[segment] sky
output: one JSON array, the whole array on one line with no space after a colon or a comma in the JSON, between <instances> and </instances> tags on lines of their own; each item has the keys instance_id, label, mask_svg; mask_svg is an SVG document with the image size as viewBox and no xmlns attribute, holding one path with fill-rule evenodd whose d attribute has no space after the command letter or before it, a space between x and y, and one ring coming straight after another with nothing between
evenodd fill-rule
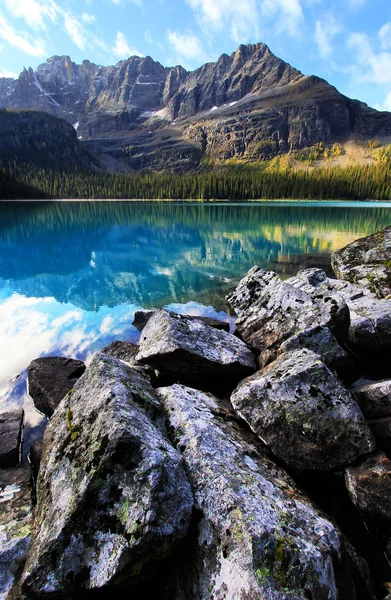
<instances>
[{"instance_id":1,"label":"sky","mask_svg":"<svg viewBox=\"0 0 391 600\"><path fill-rule=\"evenodd\" d=\"M315 74L326 79L347 96L361 100L380 110L391 110L391 0L0 0L0 77L16 77L24 67L36 67L52 55L69 55L74 62L79 63L85 59L100 65L114 64L132 55L151 56L166 66L180 64L189 70L195 69L205 62L214 61L223 53L231 54L241 44L265 42L272 52L307 75Z\"/></svg>"}]
</instances>

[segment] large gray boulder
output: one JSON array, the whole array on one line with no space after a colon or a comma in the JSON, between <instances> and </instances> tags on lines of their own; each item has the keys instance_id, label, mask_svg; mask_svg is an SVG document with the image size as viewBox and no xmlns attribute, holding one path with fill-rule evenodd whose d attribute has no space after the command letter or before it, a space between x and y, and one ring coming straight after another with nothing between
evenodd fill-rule
<instances>
[{"instance_id":1,"label":"large gray boulder","mask_svg":"<svg viewBox=\"0 0 391 600\"><path fill-rule=\"evenodd\" d=\"M330 283L324 272L318 269L311 269L299 272L297 276L283 282L275 273L262 270L258 267L253 267L241 281L234 292L227 296L228 301L238 315L236 325L241 338L253 349L260 353L259 362L263 366L274 360L281 345L291 337L315 327L327 327L338 341L347 339L349 324L349 310L343 296Z\"/></svg>"},{"instance_id":2,"label":"large gray boulder","mask_svg":"<svg viewBox=\"0 0 391 600\"><path fill-rule=\"evenodd\" d=\"M358 580L354 574L357 564L354 555L350 553L341 534L299 491L288 475L265 457L264 452L251 433L245 431L233 420L227 418L227 413L213 396L181 385L174 385L167 388L158 388L157 392L164 403L173 439L182 452L194 493L199 519L192 540L187 542L187 558L184 571L171 598L207 600L211 599L242 600L302 600L309 598L320 600L352 600L361 597L373 599L365 563L360 563L363 578Z\"/></svg>"},{"instance_id":3,"label":"large gray boulder","mask_svg":"<svg viewBox=\"0 0 391 600\"><path fill-rule=\"evenodd\" d=\"M372 381L372 380L361 379L355 382L350 388L351 392L358 403L366 419L374 419L387 416L391 416L391 380Z\"/></svg>"},{"instance_id":4,"label":"large gray boulder","mask_svg":"<svg viewBox=\"0 0 391 600\"><path fill-rule=\"evenodd\" d=\"M368 288L379 298L388 298L391 294L391 226L387 228L367 237L357 240L333 254L331 259L332 267L337 277Z\"/></svg>"},{"instance_id":5,"label":"large gray boulder","mask_svg":"<svg viewBox=\"0 0 391 600\"><path fill-rule=\"evenodd\" d=\"M70 358L54 356L41 357L32 361L28 367L28 377L29 393L33 399L35 405L38 410L47 416L51 417L56 407L85 371L85 364L81 361Z\"/></svg>"},{"instance_id":6,"label":"large gray boulder","mask_svg":"<svg viewBox=\"0 0 391 600\"><path fill-rule=\"evenodd\" d=\"M31 490L30 480L31 476L29 467L25 464L12 469L0 469L0 599L5 600L11 597L24 565L31 542L32 511Z\"/></svg>"},{"instance_id":7,"label":"large gray boulder","mask_svg":"<svg viewBox=\"0 0 391 600\"><path fill-rule=\"evenodd\" d=\"M348 390L344 387L317 355L307 349L303 349L282 355L270 365L241 382L231 396L231 401L236 411L250 426L260 439L270 447L274 454L296 471L310 470L327 471L349 464L361 455L374 450L374 440L359 407Z\"/></svg>"},{"instance_id":8,"label":"large gray boulder","mask_svg":"<svg viewBox=\"0 0 391 600\"><path fill-rule=\"evenodd\" d=\"M23 591L29 597L59 594L72 596L82 589L97 589L125 583L130 584L151 573L154 565L167 556L188 531L193 500L181 457L166 438L160 404L148 380L135 370L119 360L99 353L71 392L66 396L56 410L45 432L43 453L37 488L37 502L33 543L23 577Z\"/></svg>"},{"instance_id":9,"label":"large gray boulder","mask_svg":"<svg viewBox=\"0 0 391 600\"><path fill-rule=\"evenodd\" d=\"M136 369L150 380L151 384L155 387L158 385L159 377L158 371L151 368L146 365L140 365L137 361L136 357L139 351L139 346L130 342L125 342L118 340L116 340L101 350L101 352L108 355L119 359Z\"/></svg>"},{"instance_id":10,"label":"large gray boulder","mask_svg":"<svg viewBox=\"0 0 391 600\"><path fill-rule=\"evenodd\" d=\"M5 468L15 466L20 462L22 454L23 435L24 423L24 413L23 409L2 413L0 415L0 468Z\"/></svg>"},{"instance_id":11,"label":"large gray boulder","mask_svg":"<svg viewBox=\"0 0 391 600\"><path fill-rule=\"evenodd\" d=\"M196 315L186 315L189 319L193 320L197 320L205 324L220 330L224 331L229 332L229 323L224 321L219 320L211 317ZM134 319L132 324L138 331L142 331L149 320L157 311L157 309L153 310L144 310L135 310Z\"/></svg>"},{"instance_id":12,"label":"large gray boulder","mask_svg":"<svg viewBox=\"0 0 391 600\"><path fill-rule=\"evenodd\" d=\"M377 361L379 358L388 362L391 357L391 300L379 300L374 298L372 294L367 293L355 299L346 299L350 312L351 322L349 330L349 347L359 356L367 359L370 361Z\"/></svg>"},{"instance_id":13,"label":"large gray boulder","mask_svg":"<svg viewBox=\"0 0 391 600\"><path fill-rule=\"evenodd\" d=\"M222 380L224 384L235 383L255 371L255 357L243 342L231 334L218 330L193 319L167 311L162 309L156 312L149 320L142 332L140 340L140 349L136 358L139 363L148 365L159 370L163 374L171 377L177 381L197 381L202 385L208 379L211 384Z\"/></svg>"}]
</instances>

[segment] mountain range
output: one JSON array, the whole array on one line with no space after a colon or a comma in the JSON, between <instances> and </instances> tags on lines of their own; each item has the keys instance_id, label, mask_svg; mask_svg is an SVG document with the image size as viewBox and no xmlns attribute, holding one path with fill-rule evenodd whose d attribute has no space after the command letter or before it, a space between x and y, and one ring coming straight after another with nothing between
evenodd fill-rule
<instances>
[{"instance_id":1,"label":"mountain range","mask_svg":"<svg viewBox=\"0 0 391 600\"><path fill-rule=\"evenodd\" d=\"M214 63L208 63L190 73L180 66L167 68L150 58L133 56L113 66L99 66L85 60L78 66L67 56L53 56L36 69L24 69L18 79L0 78L0 106L7 109L35 109L62 118L74 127L82 147L99 160L103 167L111 171L131 172L146 168L184 172L196 169L207 160L222 162L229 160L261 161L310 147L321 142L326 145L349 140L385 139L391 135L391 113L377 111L356 100L349 99L324 80L314 76L307 76L275 56L264 43L242 45L229 56L225 53Z\"/></svg>"}]
</instances>

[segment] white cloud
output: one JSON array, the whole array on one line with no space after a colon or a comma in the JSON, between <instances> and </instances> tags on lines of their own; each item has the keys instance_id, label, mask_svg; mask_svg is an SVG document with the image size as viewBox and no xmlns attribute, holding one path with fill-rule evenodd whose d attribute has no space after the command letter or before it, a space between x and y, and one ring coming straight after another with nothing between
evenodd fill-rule
<instances>
[{"instance_id":1,"label":"white cloud","mask_svg":"<svg viewBox=\"0 0 391 600\"><path fill-rule=\"evenodd\" d=\"M391 48L391 22L386 22L380 29L378 33L378 35L382 49L387 50Z\"/></svg>"},{"instance_id":2,"label":"white cloud","mask_svg":"<svg viewBox=\"0 0 391 600\"><path fill-rule=\"evenodd\" d=\"M355 52L356 60L356 66L352 68L355 75L355 79L357 83L361 83L368 82L378 84L386 84L391 83L391 53L387 52L376 53L373 49L368 35L363 33L352 33L348 39L348 47Z\"/></svg>"},{"instance_id":3,"label":"white cloud","mask_svg":"<svg viewBox=\"0 0 391 600\"><path fill-rule=\"evenodd\" d=\"M37 38L31 39L29 35L24 32L19 34L12 26L10 26L4 18L0 14L0 38L7 42L12 46L30 55L38 57L44 57L47 53L43 40Z\"/></svg>"},{"instance_id":4,"label":"white cloud","mask_svg":"<svg viewBox=\"0 0 391 600\"><path fill-rule=\"evenodd\" d=\"M391 111L391 92L389 92L383 102L375 105L374 107L378 110L383 111Z\"/></svg>"},{"instance_id":5,"label":"white cloud","mask_svg":"<svg viewBox=\"0 0 391 600\"><path fill-rule=\"evenodd\" d=\"M57 4L52 0L41 0L38 2L35 0L5 0L5 5L9 13L14 17L23 18L27 25L37 30L38 29L45 30L48 29L44 20L55 21L60 10Z\"/></svg>"},{"instance_id":6,"label":"white cloud","mask_svg":"<svg viewBox=\"0 0 391 600\"><path fill-rule=\"evenodd\" d=\"M232 39L239 43L243 43L249 40L251 36L258 35L258 21L259 17L256 0L240 0L240 2L231 0L185 0L196 13L203 29L208 32L212 30L216 31L225 29L229 31Z\"/></svg>"},{"instance_id":7,"label":"white cloud","mask_svg":"<svg viewBox=\"0 0 391 600\"><path fill-rule=\"evenodd\" d=\"M10 71L9 71L2 67L0 67L0 78L12 78L16 79L18 76L18 75Z\"/></svg>"},{"instance_id":8,"label":"white cloud","mask_svg":"<svg viewBox=\"0 0 391 600\"><path fill-rule=\"evenodd\" d=\"M115 56L122 58L127 58L131 56L137 55L138 56L143 56L136 48L129 45L125 36L122 32L117 32L117 34L114 46L112 47L112 51Z\"/></svg>"},{"instance_id":9,"label":"white cloud","mask_svg":"<svg viewBox=\"0 0 391 600\"><path fill-rule=\"evenodd\" d=\"M360 9L365 5L366 1L367 0L348 0L348 4L352 9L356 10Z\"/></svg>"},{"instance_id":10,"label":"white cloud","mask_svg":"<svg viewBox=\"0 0 391 600\"><path fill-rule=\"evenodd\" d=\"M144 38L146 42L146 43L159 46L162 50L164 50L164 46L158 41L154 39L148 30L146 30L144 34Z\"/></svg>"},{"instance_id":11,"label":"white cloud","mask_svg":"<svg viewBox=\"0 0 391 600\"><path fill-rule=\"evenodd\" d=\"M82 21L86 23L91 23L96 22L96 18L94 15L84 12L83 12L81 16Z\"/></svg>"},{"instance_id":12,"label":"white cloud","mask_svg":"<svg viewBox=\"0 0 391 600\"><path fill-rule=\"evenodd\" d=\"M112 3L116 5L124 4L127 1L140 7L142 6L142 0L112 0Z\"/></svg>"},{"instance_id":13,"label":"white cloud","mask_svg":"<svg viewBox=\"0 0 391 600\"><path fill-rule=\"evenodd\" d=\"M328 14L321 20L317 20L316 23L315 33L314 37L318 47L319 54L324 60L328 60L332 56L334 49L332 45L333 38L342 31L342 27L336 20L332 14Z\"/></svg>"},{"instance_id":14,"label":"white cloud","mask_svg":"<svg viewBox=\"0 0 391 600\"><path fill-rule=\"evenodd\" d=\"M181 34L175 31L167 30L167 39L170 45L177 54L180 59L184 59L186 61L206 61L206 55L201 42L197 37L190 33L186 34Z\"/></svg>"},{"instance_id":15,"label":"white cloud","mask_svg":"<svg viewBox=\"0 0 391 600\"><path fill-rule=\"evenodd\" d=\"M64 25L66 30L68 34L71 39L79 49L84 50L86 46L87 38L86 33L80 23L79 20L69 13L64 13Z\"/></svg>"},{"instance_id":16,"label":"white cloud","mask_svg":"<svg viewBox=\"0 0 391 600\"><path fill-rule=\"evenodd\" d=\"M285 32L290 36L295 37L300 34L300 27L304 20L303 12L300 0L263 0L261 6L261 13L263 17L270 18L276 18L275 28L278 33Z\"/></svg>"}]
</instances>

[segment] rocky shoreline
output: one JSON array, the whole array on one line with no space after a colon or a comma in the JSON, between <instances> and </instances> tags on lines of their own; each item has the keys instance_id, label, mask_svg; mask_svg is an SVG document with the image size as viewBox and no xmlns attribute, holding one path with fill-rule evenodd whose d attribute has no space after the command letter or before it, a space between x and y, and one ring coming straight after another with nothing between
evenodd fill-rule
<instances>
[{"instance_id":1,"label":"rocky shoreline","mask_svg":"<svg viewBox=\"0 0 391 600\"><path fill-rule=\"evenodd\" d=\"M387 597L387 583L391 583L391 227L348 246L334 255L331 263L339 279L328 278L321 269L306 269L286 281L255 266L227 298L238 316L234 335L220 321L179 315L163 310L136 312L134 324L141 332L139 345L117 341L96 354L89 366L70 358L50 357L35 359L28 368L29 390L37 408L50 418L43 441L30 447L30 465L20 464L23 424L22 411L0 415L0 598L105 598L114 592L134 598L152 597L163 600L222 599L242 600L373 600Z\"/></svg>"}]
</instances>

